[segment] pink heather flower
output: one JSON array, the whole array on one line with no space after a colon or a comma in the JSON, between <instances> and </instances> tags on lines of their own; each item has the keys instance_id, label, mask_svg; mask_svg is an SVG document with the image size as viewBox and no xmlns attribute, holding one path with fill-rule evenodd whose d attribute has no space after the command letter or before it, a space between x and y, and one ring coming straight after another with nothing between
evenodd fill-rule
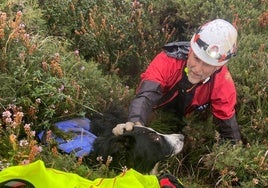
<instances>
[{"instance_id":1,"label":"pink heather flower","mask_svg":"<svg viewBox=\"0 0 268 188\"><path fill-rule=\"evenodd\" d=\"M24 34L24 37L27 39L31 38L30 37L30 35L28 34Z\"/></svg>"},{"instance_id":2,"label":"pink heather flower","mask_svg":"<svg viewBox=\"0 0 268 188\"><path fill-rule=\"evenodd\" d=\"M37 98L36 101L36 103L40 104L41 103L41 99L39 98Z\"/></svg>"},{"instance_id":3,"label":"pink heather flower","mask_svg":"<svg viewBox=\"0 0 268 188\"><path fill-rule=\"evenodd\" d=\"M61 84L61 86L58 90L58 92L62 92L65 88L64 84Z\"/></svg>"},{"instance_id":4,"label":"pink heather flower","mask_svg":"<svg viewBox=\"0 0 268 188\"><path fill-rule=\"evenodd\" d=\"M102 156L98 156L96 160L100 162L104 161L103 160L103 157Z\"/></svg>"},{"instance_id":5,"label":"pink heather flower","mask_svg":"<svg viewBox=\"0 0 268 188\"><path fill-rule=\"evenodd\" d=\"M23 52L22 51L19 55L20 60L21 59L24 59L25 57L25 53Z\"/></svg>"},{"instance_id":6,"label":"pink heather flower","mask_svg":"<svg viewBox=\"0 0 268 188\"><path fill-rule=\"evenodd\" d=\"M9 117L5 119L5 122L9 124L10 123L12 123L12 119Z\"/></svg>"},{"instance_id":7,"label":"pink heather flower","mask_svg":"<svg viewBox=\"0 0 268 188\"><path fill-rule=\"evenodd\" d=\"M48 65L47 62L43 61L42 64L43 69L46 71L48 69Z\"/></svg>"},{"instance_id":8,"label":"pink heather flower","mask_svg":"<svg viewBox=\"0 0 268 188\"><path fill-rule=\"evenodd\" d=\"M21 28L25 28L25 24L22 23L18 26ZM26 34L25 33L25 35L26 35Z\"/></svg>"},{"instance_id":9,"label":"pink heather flower","mask_svg":"<svg viewBox=\"0 0 268 188\"><path fill-rule=\"evenodd\" d=\"M24 139L22 140L20 140L19 145L22 147L29 145L28 141Z\"/></svg>"},{"instance_id":10,"label":"pink heather flower","mask_svg":"<svg viewBox=\"0 0 268 188\"><path fill-rule=\"evenodd\" d=\"M75 55L79 55L79 50L76 50L74 51Z\"/></svg>"},{"instance_id":11,"label":"pink heather flower","mask_svg":"<svg viewBox=\"0 0 268 188\"><path fill-rule=\"evenodd\" d=\"M107 159L108 162L110 162L114 159L113 158L112 156L108 156Z\"/></svg>"},{"instance_id":12,"label":"pink heather flower","mask_svg":"<svg viewBox=\"0 0 268 188\"><path fill-rule=\"evenodd\" d=\"M38 152L40 153L44 150L43 149L40 145L38 148Z\"/></svg>"},{"instance_id":13,"label":"pink heather flower","mask_svg":"<svg viewBox=\"0 0 268 188\"><path fill-rule=\"evenodd\" d=\"M10 111L5 111L2 113L2 117L6 117L7 118L11 117L11 115L12 115Z\"/></svg>"},{"instance_id":14,"label":"pink heather flower","mask_svg":"<svg viewBox=\"0 0 268 188\"><path fill-rule=\"evenodd\" d=\"M10 126L14 129L19 125L15 122L11 122L13 123L9 122L12 124Z\"/></svg>"},{"instance_id":15,"label":"pink heather flower","mask_svg":"<svg viewBox=\"0 0 268 188\"><path fill-rule=\"evenodd\" d=\"M12 104L9 104L8 107L8 109L12 109L16 108L16 105ZM16 101L16 100L17 99L13 100Z\"/></svg>"},{"instance_id":16,"label":"pink heather flower","mask_svg":"<svg viewBox=\"0 0 268 188\"><path fill-rule=\"evenodd\" d=\"M34 137L36 133L35 131L31 131L30 134L33 138Z\"/></svg>"},{"instance_id":17,"label":"pink heather flower","mask_svg":"<svg viewBox=\"0 0 268 188\"><path fill-rule=\"evenodd\" d=\"M122 169L123 174L124 173L128 170L127 166L123 166Z\"/></svg>"},{"instance_id":18,"label":"pink heather flower","mask_svg":"<svg viewBox=\"0 0 268 188\"><path fill-rule=\"evenodd\" d=\"M26 124L25 123L24 128L26 131L31 129L30 126L30 124Z\"/></svg>"},{"instance_id":19,"label":"pink heather flower","mask_svg":"<svg viewBox=\"0 0 268 188\"><path fill-rule=\"evenodd\" d=\"M60 54L59 53L55 53L54 56L56 57L60 57Z\"/></svg>"},{"instance_id":20,"label":"pink heather flower","mask_svg":"<svg viewBox=\"0 0 268 188\"><path fill-rule=\"evenodd\" d=\"M17 14L17 15L21 16L22 15L22 11L18 11Z\"/></svg>"}]
</instances>

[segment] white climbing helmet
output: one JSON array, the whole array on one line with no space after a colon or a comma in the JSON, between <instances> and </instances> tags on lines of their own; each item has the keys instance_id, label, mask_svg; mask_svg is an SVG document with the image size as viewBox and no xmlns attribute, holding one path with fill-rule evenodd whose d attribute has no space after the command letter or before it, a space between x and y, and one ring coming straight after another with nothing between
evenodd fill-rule
<instances>
[{"instance_id":1,"label":"white climbing helmet","mask_svg":"<svg viewBox=\"0 0 268 188\"><path fill-rule=\"evenodd\" d=\"M196 56L206 63L215 66L221 66L225 64L233 56L235 56L236 52L237 35L237 31L234 26L230 23L222 19L216 19L209 22L200 27L193 36L191 40L191 47Z\"/></svg>"}]
</instances>

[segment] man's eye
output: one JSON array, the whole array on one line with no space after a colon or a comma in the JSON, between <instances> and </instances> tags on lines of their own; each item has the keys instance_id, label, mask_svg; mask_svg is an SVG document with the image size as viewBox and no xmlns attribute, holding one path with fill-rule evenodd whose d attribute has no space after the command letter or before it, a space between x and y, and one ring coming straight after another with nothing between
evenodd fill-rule
<instances>
[{"instance_id":1,"label":"man's eye","mask_svg":"<svg viewBox=\"0 0 268 188\"><path fill-rule=\"evenodd\" d=\"M195 55L194 54L194 58L198 60L200 59Z\"/></svg>"}]
</instances>

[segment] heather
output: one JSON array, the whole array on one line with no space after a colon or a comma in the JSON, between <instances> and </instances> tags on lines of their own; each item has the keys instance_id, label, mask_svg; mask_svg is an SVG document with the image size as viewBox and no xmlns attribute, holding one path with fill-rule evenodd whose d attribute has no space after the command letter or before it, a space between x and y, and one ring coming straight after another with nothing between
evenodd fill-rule
<instances>
[{"instance_id":1,"label":"heather","mask_svg":"<svg viewBox=\"0 0 268 188\"><path fill-rule=\"evenodd\" d=\"M211 116L206 113L200 115L209 119L201 121L194 116L187 119L188 126L183 129L188 136L184 152L160 164L160 170L168 172L180 178L186 187L230 187L234 186L249 187L267 187L268 169L268 70L267 66L268 24L267 0L257 1L230 0L226 1L177 0L135 1L126 0L122 1L110 0L79 1L75 0L68 1L14 0L0 3L0 65L1 77L0 100L1 108L0 147L0 169L41 159L45 161L48 167L75 173L90 179L98 177L111 177L116 174L109 167L109 162L101 161L95 166L90 166L81 158L59 152L54 141L48 138L48 145L44 146L36 141L36 134L42 130L50 130L55 122L72 118L89 116L94 113L100 113L114 104L119 104L127 108L128 103L133 95L139 80L139 75L165 43L177 40L189 40L194 30L202 23L209 19L220 18L226 19L234 23L238 29L238 54L228 65L236 85L238 93L237 116L240 125L244 143L233 146L229 143L218 143L218 134L210 122ZM170 132L169 128L173 126L174 116L161 112L152 126L161 132Z\"/></svg>"}]
</instances>

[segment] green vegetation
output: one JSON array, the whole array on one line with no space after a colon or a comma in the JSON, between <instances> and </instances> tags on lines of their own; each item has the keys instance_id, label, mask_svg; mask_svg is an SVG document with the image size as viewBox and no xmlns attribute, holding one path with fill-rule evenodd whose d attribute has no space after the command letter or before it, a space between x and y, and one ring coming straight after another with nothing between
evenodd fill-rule
<instances>
[{"instance_id":1,"label":"green vegetation","mask_svg":"<svg viewBox=\"0 0 268 188\"><path fill-rule=\"evenodd\" d=\"M0 94L0 101L2 117L0 131L0 169L10 166L42 159L46 162L47 166L75 173L87 178L93 179L97 177L110 177L116 175L109 167L109 163L101 163L95 167L87 166L83 159L77 159L71 155L65 155L58 152L52 140L46 147L40 145L35 139L35 133L43 129L50 130L51 125L57 121L104 111L113 103L120 103L126 107L134 93L135 88L139 80L139 75L165 43L176 40L189 40L193 32L201 23L214 18L224 18L235 24L239 32L237 57L230 61L229 66L236 84L238 93L237 116L243 137L244 144L233 146L228 143L223 144L217 143L217 133L209 120L199 121L194 116L186 120L188 124L184 129L187 139L185 149L180 155L163 162L160 167L162 171L166 171L180 178L186 187L230 187L240 185L244 187L267 187L268 171L268 54L268 0L254 0L248 1L238 0L214 1L192 0L158 0L154 1L108 0L81 1L75 0L66 1L38 0L10 0L0 3L0 79L1 83ZM159 113L159 119L153 123L154 128L164 132L168 132L167 127L171 127L174 116Z\"/></svg>"}]
</instances>

